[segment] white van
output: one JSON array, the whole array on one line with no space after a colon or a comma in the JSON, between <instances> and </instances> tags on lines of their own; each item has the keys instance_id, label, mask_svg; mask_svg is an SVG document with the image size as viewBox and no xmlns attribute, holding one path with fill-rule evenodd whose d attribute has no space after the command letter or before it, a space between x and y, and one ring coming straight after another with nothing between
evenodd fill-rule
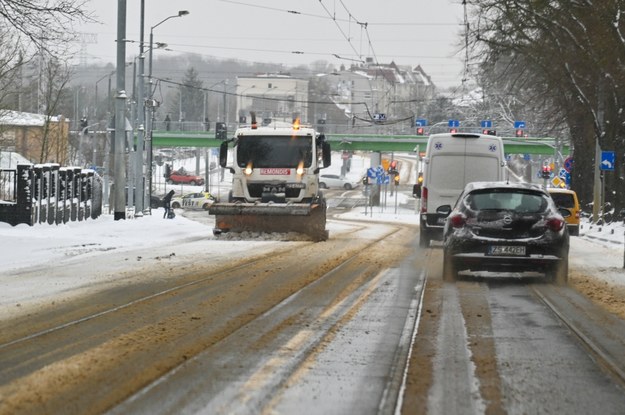
<instances>
[{"instance_id":1,"label":"white van","mask_svg":"<svg viewBox=\"0 0 625 415\"><path fill-rule=\"evenodd\" d=\"M505 180L506 163L504 158L503 143L500 137L489 135L466 133L447 133L443 134L434 134L429 137L425 155L421 201L420 226L420 247L428 247L432 239L441 239L446 216L438 214L436 209L443 205L454 205L458 197L467 183L477 181L498 181Z\"/></svg>"}]
</instances>

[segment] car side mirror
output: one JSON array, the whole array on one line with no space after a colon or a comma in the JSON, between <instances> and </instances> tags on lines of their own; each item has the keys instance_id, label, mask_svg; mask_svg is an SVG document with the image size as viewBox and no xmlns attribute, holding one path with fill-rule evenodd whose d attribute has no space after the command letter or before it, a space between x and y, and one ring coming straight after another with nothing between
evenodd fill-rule
<instances>
[{"instance_id":1,"label":"car side mirror","mask_svg":"<svg viewBox=\"0 0 625 415\"><path fill-rule=\"evenodd\" d=\"M452 209L451 205L441 205L443 206L439 206L436 210L437 214L444 215L442 216L447 216L451 213Z\"/></svg>"},{"instance_id":2,"label":"car side mirror","mask_svg":"<svg viewBox=\"0 0 625 415\"><path fill-rule=\"evenodd\" d=\"M221 167L226 167L227 161L228 147L228 143L226 142L222 142L220 146L219 161L219 163Z\"/></svg>"}]
</instances>

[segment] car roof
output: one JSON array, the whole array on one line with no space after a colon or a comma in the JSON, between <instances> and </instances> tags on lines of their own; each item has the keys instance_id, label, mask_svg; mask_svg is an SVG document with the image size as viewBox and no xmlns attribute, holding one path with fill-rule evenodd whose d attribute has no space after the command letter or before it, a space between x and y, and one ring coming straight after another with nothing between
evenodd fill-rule
<instances>
[{"instance_id":1,"label":"car roof","mask_svg":"<svg viewBox=\"0 0 625 415\"><path fill-rule=\"evenodd\" d=\"M468 183L465 187L465 192L476 190L485 189L509 189L530 190L537 191L545 193L545 188L541 185L532 183L522 182L494 181L485 181L481 182L474 182Z\"/></svg>"},{"instance_id":2,"label":"car roof","mask_svg":"<svg viewBox=\"0 0 625 415\"><path fill-rule=\"evenodd\" d=\"M548 188L547 190L551 193L562 193L575 194L576 192L574 190L562 188Z\"/></svg>"}]
</instances>

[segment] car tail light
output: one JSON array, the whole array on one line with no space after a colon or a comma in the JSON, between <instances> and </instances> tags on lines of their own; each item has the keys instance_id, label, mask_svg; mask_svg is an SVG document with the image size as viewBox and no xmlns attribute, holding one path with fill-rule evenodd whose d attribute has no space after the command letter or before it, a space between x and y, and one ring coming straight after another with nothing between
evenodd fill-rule
<instances>
[{"instance_id":1,"label":"car tail light","mask_svg":"<svg viewBox=\"0 0 625 415\"><path fill-rule=\"evenodd\" d=\"M421 211L422 213L426 213L427 211L427 205L428 191L427 187L423 187L422 189L421 196Z\"/></svg>"},{"instance_id":2,"label":"car tail light","mask_svg":"<svg viewBox=\"0 0 625 415\"><path fill-rule=\"evenodd\" d=\"M554 232L559 232L563 227L565 223L562 219L556 218L549 218L546 223L547 228Z\"/></svg>"},{"instance_id":3,"label":"car tail light","mask_svg":"<svg viewBox=\"0 0 625 415\"><path fill-rule=\"evenodd\" d=\"M466 217L462 214L453 214L448 219L452 227L456 228L460 228L464 226L466 223Z\"/></svg>"}]
</instances>

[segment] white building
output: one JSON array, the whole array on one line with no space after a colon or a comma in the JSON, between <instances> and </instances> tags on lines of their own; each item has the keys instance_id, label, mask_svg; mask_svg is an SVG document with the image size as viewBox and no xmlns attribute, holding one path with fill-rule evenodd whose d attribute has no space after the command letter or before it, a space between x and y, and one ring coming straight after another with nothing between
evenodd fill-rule
<instances>
[{"instance_id":1,"label":"white building","mask_svg":"<svg viewBox=\"0 0 625 415\"><path fill-rule=\"evenodd\" d=\"M237 97L237 113L239 117L239 123L249 123L250 112L255 110L259 122L265 120L291 122L297 117L304 123L308 123L307 116L307 107L309 88L308 80L295 78L287 74L263 74L251 77L238 77L236 93Z\"/></svg>"}]
</instances>

